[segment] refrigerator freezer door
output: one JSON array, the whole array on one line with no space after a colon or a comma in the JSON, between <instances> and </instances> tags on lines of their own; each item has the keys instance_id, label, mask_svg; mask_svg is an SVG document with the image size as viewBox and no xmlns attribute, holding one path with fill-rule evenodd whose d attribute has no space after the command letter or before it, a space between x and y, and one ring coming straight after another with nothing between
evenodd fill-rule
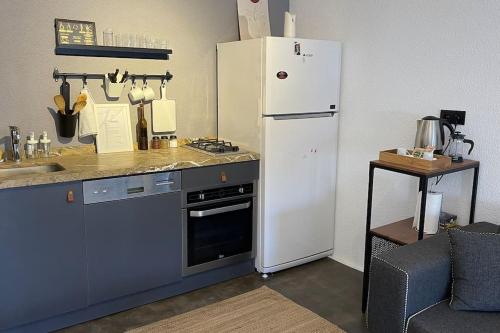
<instances>
[{"instance_id":1,"label":"refrigerator freezer door","mask_svg":"<svg viewBox=\"0 0 500 333\"><path fill-rule=\"evenodd\" d=\"M289 119L276 120L272 117L264 117L264 153L262 157L261 195L260 244L260 265L269 272L271 267L301 260L333 249L336 161L338 116L323 118Z\"/></svg>"},{"instance_id":2,"label":"refrigerator freezer door","mask_svg":"<svg viewBox=\"0 0 500 333\"><path fill-rule=\"evenodd\" d=\"M312 113L330 111L337 111L339 107L340 66L341 50L340 42L315 40L270 37L265 39L265 86L264 90L265 96L265 103L263 112L265 115L282 114Z\"/></svg>"}]
</instances>

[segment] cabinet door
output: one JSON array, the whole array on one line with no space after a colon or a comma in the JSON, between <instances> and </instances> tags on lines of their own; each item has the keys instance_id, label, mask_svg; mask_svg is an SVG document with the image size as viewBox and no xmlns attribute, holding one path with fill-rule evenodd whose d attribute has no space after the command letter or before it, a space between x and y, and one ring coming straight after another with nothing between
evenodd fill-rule
<instances>
[{"instance_id":1,"label":"cabinet door","mask_svg":"<svg viewBox=\"0 0 500 333\"><path fill-rule=\"evenodd\" d=\"M86 307L86 284L82 188L81 183L67 183L54 185L4 190L0 190L0 261L1 265L0 286L0 330L35 321ZM74 203L66 202L69 190L74 193Z\"/></svg>"},{"instance_id":2,"label":"cabinet door","mask_svg":"<svg viewBox=\"0 0 500 333\"><path fill-rule=\"evenodd\" d=\"M181 239L182 235L181 226L181 209L180 192L138 198L85 205L85 218L89 282L89 302L93 304L147 290L171 283L181 279L181 262L182 256Z\"/></svg>"}]
</instances>

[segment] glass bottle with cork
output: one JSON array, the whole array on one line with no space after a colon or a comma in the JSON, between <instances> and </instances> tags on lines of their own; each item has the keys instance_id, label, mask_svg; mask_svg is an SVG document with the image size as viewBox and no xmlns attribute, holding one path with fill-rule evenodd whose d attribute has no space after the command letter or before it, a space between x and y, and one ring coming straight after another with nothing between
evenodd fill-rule
<instances>
[{"instance_id":1,"label":"glass bottle with cork","mask_svg":"<svg viewBox=\"0 0 500 333\"><path fill-rule=\"evenodd\" d=\"M137 135L138 149L141 150L148 150L148 131L147 122L144 115L144 105L145 104L141 103L137 110L138 110L138 121L136 129L137 129Z\"/></svg>"}]
</instances>

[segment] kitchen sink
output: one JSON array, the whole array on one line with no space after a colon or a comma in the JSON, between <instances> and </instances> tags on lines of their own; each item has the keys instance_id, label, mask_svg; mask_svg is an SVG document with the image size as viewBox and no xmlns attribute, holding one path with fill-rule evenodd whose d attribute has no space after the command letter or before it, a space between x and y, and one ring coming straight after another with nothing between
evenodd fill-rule
<instances>
[{"instance_id":1,"label":"kitchen sink","mask_svg":"<svg viewBox=\"0 0 500 333\"><path fill-rule=\"evenodd\" d=\"M53 164L49 164L36 166L22 167L0 168L0 177L11 176L21 175L28 174L40 174L56 172L66 170L60 165L55 163Z\"/></svg>"}]
</instances>

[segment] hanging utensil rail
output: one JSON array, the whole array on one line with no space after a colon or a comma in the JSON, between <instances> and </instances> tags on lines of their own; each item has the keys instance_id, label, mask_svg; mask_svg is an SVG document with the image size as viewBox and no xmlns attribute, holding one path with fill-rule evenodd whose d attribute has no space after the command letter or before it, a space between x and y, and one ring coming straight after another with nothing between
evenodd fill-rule
<instances>
[{"instance_id":1,"label":"hanging utensil rail","mask_svg":"<svg viewBox=\"0 0 500 333\"><path fill-rule=\"evenodd\" d=\"M60 79L64 81L71 78L75 79L76 78L83 79L84 83L89 79L105 79L105 74L85 73L64 73L60 72L56 67L53 72L53 77L56 82ZM152 79L159 79L163 82L166 81L170 81L174 76L168 71L164 74L128 74L133 83L137 78L142 78L143 80Z\"/></svg>"}]
</instances>

